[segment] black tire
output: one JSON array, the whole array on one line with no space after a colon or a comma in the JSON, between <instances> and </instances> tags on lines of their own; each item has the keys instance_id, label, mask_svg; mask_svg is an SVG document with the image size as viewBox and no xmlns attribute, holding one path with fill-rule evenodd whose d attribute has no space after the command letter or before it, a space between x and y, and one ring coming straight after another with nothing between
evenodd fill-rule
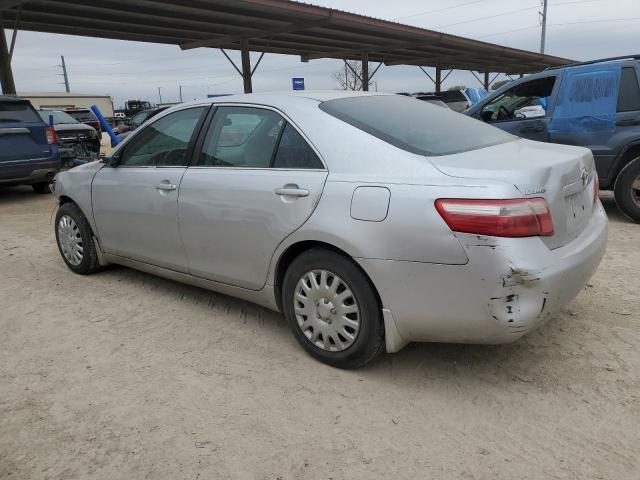
<instances>
[{"instance_id":1,"label":"black tire","mask_svg":"<svg viewBox=\"0 0 640 480\"><path fill-rule=\"evenodd\" d=\"M35 193L42 194L48 193L50 192L49 188L50 182L40 182L42 183L38 183L32 184L32 187Z\"/></svg>"},{"instance_id":2,"label":"black tire","mask_svg":"<svg viewBox=\"0 0 640 480\"><path fill-rule=\"evenodd\" d=\"M640 190L634 189L634 183L640 182L640 157L637 157L628 163L620 172L616 179L614 186L614 194L616 203L620 211L628 218L634 222L640 223Z\"/></svg>"},{"instance_id":3,"label":"black tire","mask_svg":"<svg viewBox=\"0 0 640 480\"><path fill-rule=\"evenodd\" d=\"M97 271L100 267L98 260L98 254L91 228L85 216L80 209L75 203L69 202L60 206L57 212L54 227L58 249L64 261L70 270L78 274L87 275ZM65 215L72 218L79 232L81 238L83 250L82 260L76 265L73 264L65 257L59 236L59 228L60 222Z\"/></svg>"},{"instance_id":4,"label":"black tire","mask_svg":"<svg viewBox=\"0 0 640 480\"><path fill-rule=\"evenodd\" d=\"M315 358L325 363L338 368L349 369L357 368L369 362L382 352L385 345L382 312L373 286L354 261L338 253L323 248L314 248L303 253L293 260L285 273L282 291L282 304L284 312L296 338L303 348ZM296 319L294 297L298 283L304 275L314 270L325 270L338 276L350 289L359 307L359 329L352 344L342 351L328 351L315 345L305 334Z\"/></svg>"}]
</instances>

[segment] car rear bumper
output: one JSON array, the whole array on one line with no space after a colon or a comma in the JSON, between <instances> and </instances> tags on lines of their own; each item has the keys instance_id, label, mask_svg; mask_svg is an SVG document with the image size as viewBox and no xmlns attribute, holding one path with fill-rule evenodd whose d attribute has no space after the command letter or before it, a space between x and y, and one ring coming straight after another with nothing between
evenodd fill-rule
<instances>
[{"instance_id":1,"label":"car rear bumper","mask_svg":"<svg viewBox=\"0 0 640 480\"><path fill-rule=\"evenodd\" d=\"M606 248L608 224L604 210L599 200L589 224L577 238L560 248L549 250L539 237L513 239L456 234L467 253L470 261L464 265L451 265L371 259L357 259L376 285L383 304L387 332L398 337L387 342L388 351L396 351L406 342L414 341L497 344L514 341L542 324L583 289L599 265Z\"/></svg>"},{"instance_id":2,"label":"car rear bumper","mask_svg":"<svg viewBox=\"0 0 640 480\"><path fill-rule=\"evenodd\" d=\"M50 157L32 160L0 162L0 185L34 184L52 180L57 172L60 170L61 164L60 157L56 149L56 153Z\"/></svg>"}]
</instances>

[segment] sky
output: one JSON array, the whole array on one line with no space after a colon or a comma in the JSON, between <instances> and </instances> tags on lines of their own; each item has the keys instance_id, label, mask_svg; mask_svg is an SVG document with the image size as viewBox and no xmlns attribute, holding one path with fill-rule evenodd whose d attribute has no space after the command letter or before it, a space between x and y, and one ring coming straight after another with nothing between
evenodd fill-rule
<instances>
[{"instance_id":1,"label":"sky","mask_svg":"<svg viewBox=\"0 0 640 480\"><path fill-rule=\"evenodd\" d=\"M152 44L19 31L12 64L18 92L64 91L59 57L64 54L72 93L111 95L117 108L128 98L138 98L156 102L178 102L180 84L184 100L200 99L215 93L239 93L243 91L242 79L219 50L209 49L180 50L178 46ZM412 25L526 50L539 51L540 45L539 13L541 0L396 0L392 2L365 0L314 0L314 4ZM581 60L640 53L640 0L549 0L546 53L566 58ZM342 69L342 61L333 59L318 59L303 64L297 56L266 54L253 77L253 92L291 90L291 77L304 77L307 89L335 89L338 85L331 75ZM382 66L374 78L374 89L389 92L433 91L433 84L419 68L414 66ZM444 83L444 88L456 85L481 86L470 72L454 71ZM230 56L239 64L239 52L229 51ZM260 55L251 53L252 65Z\"/></svg>"}]
</instances>

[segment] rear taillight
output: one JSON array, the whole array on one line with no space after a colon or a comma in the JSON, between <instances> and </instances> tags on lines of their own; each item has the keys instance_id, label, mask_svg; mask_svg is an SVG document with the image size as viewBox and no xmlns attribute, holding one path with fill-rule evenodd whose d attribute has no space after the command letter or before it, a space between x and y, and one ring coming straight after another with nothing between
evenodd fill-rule
<instances>
[{"instance_id":1,"label":"rear taillight","mask_svg":"<svg viewBox=\"0 0 640 480\"><path fill-rule=\"evenodd\" d=\"M47 142L49 145L58 143L58 137L53 127L47 127L46 130L46 134Z\"/></svg>"},{"instance_id":2,"label":"rear taillight","mask_svg":"<svg viewBox=\"0 0 640 480\"><path fill-rule=\"evenodd\" d=\"M597 174L594 174L594 191L593 202L595 203L598 198L599 192L599 178Z\"/></svg>"},{"instance_id":3,"label":"rear taillight","mask_svg":"<svg viewBox=\"0 0 640 480\"><path fill-rule=\"evenodd\" d=\"M543 198L523 199L486 200L464 199L438 199L435 203L436 208L446 223L453 231L473 234L506 237L549 236L553 234L553 223L547 203Z\"/></svg>"}]
</instances>

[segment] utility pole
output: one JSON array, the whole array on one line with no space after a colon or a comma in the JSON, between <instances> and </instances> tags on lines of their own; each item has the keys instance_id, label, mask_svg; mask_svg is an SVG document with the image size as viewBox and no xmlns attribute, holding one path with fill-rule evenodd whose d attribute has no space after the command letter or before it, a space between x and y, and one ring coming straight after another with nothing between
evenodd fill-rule
<instances>
[{"instance_id":1,"label":"utility pole","mask_svg":"<svg viewBox=\"0 0 640 480\"><path fill-rule=\"evenodd\" d=\"M545 49L546 32L547 18L547 8L548 0L541 0L543 3L543 11L538 13L541 15L541 25L542 27L541 36L540 53L544 55Z\"/></svg>"},{"instance_id":2,"label":"utility pole","mask_svg":"<svg viewBox=\"0 0 640 480\"><path fill-rule=\"evenodd\" d=\"M61 76L63 76L66 93L70 93L70 89L67 71L64 57L65 56L61 55L61 65L59 65L62 69L63 74L62 72Z\"/></svg>"},{"instance_id":3,"label":"utility pole","mask_svg":"<svg viewBox=\"0 0 640 480\"><path fill-rule=\"evenodd\" d=\"M162 98L161 91L161 87L158 87L159 101L160 104L162 104Z\"/></svg>"},{"instance_id":4,"label":"utility pole","mask_svg":"<svg viewBox=\"0 0 640 480\"><path fill-rule=\"evenodd\" d=\"M179 95L180 103L184 102L183 101L182 92L182 85L180 85L179 88Z\"/></svg>"}]
</instances>

